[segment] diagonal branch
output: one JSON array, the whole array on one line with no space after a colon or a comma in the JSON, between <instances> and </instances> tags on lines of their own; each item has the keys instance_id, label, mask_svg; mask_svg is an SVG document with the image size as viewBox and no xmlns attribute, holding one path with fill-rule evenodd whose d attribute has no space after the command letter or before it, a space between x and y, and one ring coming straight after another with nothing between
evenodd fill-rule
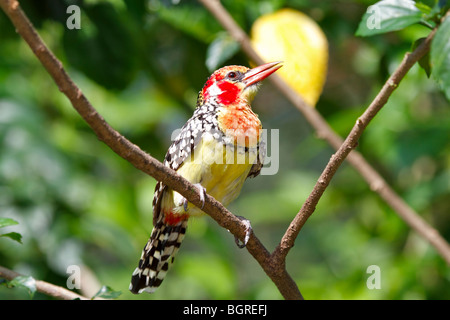
<instances>
[{"instance_id":1,"label":"diagonal branch","mask_svg":"<svg viewBox=\"0 0 450 320\"><path fill-rule=\"evenodd\" d=\"M363 116L359 118L355 126L345 142L340 136L336 134L319 112L310 106L276 74L272 75L269 80L283 93L304 116L317 133L319 137L327 141L332 147L338 151L331 159L310 195L295 218L292 222L274 253L273 257L280 255L285 257L287 253L294 243L295 239L305 222L314 211L315 207L335 172L345 158L361 175L369 185L371 189L379 195L408 225L433 246L446 262L450 265L450 247L446 240L405 202L387 183L380 175L364 158L361 154L353 150L356 146L358 139L369 122L386 102L389 96L412 65L419 60L421 56L428 52L430 43L435 31L428 36L427 41L420 46L411 54L407 54L404 60L391 77ZM243 51L257 64L261 64L265 62L253 48L248 37L218 0L199 0L223 26L235 40L239 42Z\"/></svg>"},{"instance_id":2,"label":"diagonal branch","mask_svg":"<svg viewBox=\"0 0 450 320\"><path fill-rule=\"evenodd\" d=\"M60 62L44 43L16 0L0 0L0 6L8 16L18 32L27 43L58 86L60 91L66 95L76 110L88 124L100 140L110 147L114 152L129 162L138 169L160 181L181 194L190 202L199 207L203 205L197 188L177 173L143 151L136 145L132 143L113 129L95 109L69 76ZM266 273L276 285L283 297L287 299L303 299L298 288L283 266L275 266L270 263L270 254L256 236L252 233L246 247L249 252L258 262ZM234 235L244 239L246 226L234 215L230 212L219 202L209 195L206 195L203 210L209 215L221 226L227 229Z\"/></svg>"},{"instance_id":3,"label":"diagonal branch","mask_svg":"<svg viewBox=\"0 0 450 320\"><path fill-rule=\"evenodd\" d=\"M331 158L321 175L313 190L292 222L282 239L279 246L274 254L279 255L284 258L293 246L295 239L308 218L313 213L318 202L337 170L351 151L357 147L358 141L363 132L370 122L387 102L389 98L411 67L430 50L431 41L435 33L435 29L429 35L424 42L411 53L406 53L402 61L383 86L381 90L363 114L357 119L356 123L347 137L335 154ZM406 220L409 224L428 237L434 238L432 232L425 221L419 215L414 215L412 220ZM389 186L385 185L386 190L390 189L388 196L394 196L395 194ZM436 249L442 249L439 245Z\"/></svg>"},{"instance_id":4,"label":"diagonal branch","mask_svg":"<svg viewBox=\"0 0 450 320\"><path fill-rule=\"evenodd\" d=\"M36 290L42 293L55 298L65 300L73 300L77 299L84 300L91 300L88 298L80 295L76 293L62 287L54 285L50 283L43 281L39 280L35 280L36 284ZM7 280L12 280L17 277L22 275L14 271L8 269L0 265L0 278L3 278Z\"/></svg>"}]
</instances>

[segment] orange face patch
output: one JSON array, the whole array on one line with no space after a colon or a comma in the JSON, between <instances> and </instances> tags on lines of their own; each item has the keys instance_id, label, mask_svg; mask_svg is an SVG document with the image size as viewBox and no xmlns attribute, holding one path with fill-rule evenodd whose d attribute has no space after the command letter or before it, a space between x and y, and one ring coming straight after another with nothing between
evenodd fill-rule
<instances>
[{"instance_id":1,"label":"orange face patch","mask_svg":"<svg viewBox=\"0 0 450 320\"><path fill-rule=\"evenodd\" d=\"M260 136L262 132L262 126L257 116L248 106L242 107L236 106L232 106L221 111L218 118L220 129L228 135L234 137L234 143L240 145L244 145L247 147L256 145L259 141Z\"/></svg>"}]
</instances>

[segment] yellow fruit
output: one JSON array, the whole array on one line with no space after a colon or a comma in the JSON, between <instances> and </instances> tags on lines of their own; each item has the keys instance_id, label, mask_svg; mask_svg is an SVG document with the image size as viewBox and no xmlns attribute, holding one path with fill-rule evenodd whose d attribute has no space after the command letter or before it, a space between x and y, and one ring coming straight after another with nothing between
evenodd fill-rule
<instances>
[{"instance_id":1,"label":"yellow fruit","mask_svg":"<svg viewBox=\"0 0 450 320\"><path fill-rule=\"evenodd\" d=\"M277 73L296 91L301 94L305 101L312 106L315 106L319 98L326 79L327 66L328 62L328 45L327 40L323 32L316 22L303 13L292 9L282 9L274 13L265 15L257 19L252 27L251 34L251 39L253 46L265 61L284 61L284 66Z\"/></svg>"}]
</instances>

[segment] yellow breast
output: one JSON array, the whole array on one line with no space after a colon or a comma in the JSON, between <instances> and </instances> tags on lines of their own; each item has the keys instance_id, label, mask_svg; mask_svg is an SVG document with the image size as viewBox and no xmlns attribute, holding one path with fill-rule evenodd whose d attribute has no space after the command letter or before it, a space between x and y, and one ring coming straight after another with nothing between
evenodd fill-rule
<instances>
[{"instance_id":1,"label":"yellow breast","mask_svg":"<svg viewBox=\"0 0 450 320\"><path fill-rule=\"evenodd\" d=\"M192 157L188 157L177 171L181 175L194 184L199 183L207 190L205 191L226 206L238 196L252 166L255 162L258 155L258 151L256 146L249 147L237 145L224 145L221 140L214 139L213 135L208 134L204 134L201 141L195 149ZM187 212L184 211L183 202L183 197L172 190L168 190L164 196L163 201L163 207L169 208L173 208L173 213L179 214L200 215L205 213L202 210L189 203Z\"/></svg>"}]
</instances>

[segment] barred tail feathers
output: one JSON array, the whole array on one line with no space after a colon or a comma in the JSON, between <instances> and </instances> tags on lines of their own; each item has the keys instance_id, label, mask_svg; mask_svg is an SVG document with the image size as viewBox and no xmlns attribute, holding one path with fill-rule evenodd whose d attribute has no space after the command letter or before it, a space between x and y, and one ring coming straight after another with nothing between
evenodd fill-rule
<instances>
[{"instance_id":1,"label":"barred tail feathers","mask_svg":"<svg viewBox=\"0 0 450 320\"><path fill-rule=\"evenodd\" d=\"M188 220L184 219L174 224L167 223L162 214L152 231L150 239L144 248L138 266L133 273L129 289L133 293L137 294L145 291L151 293L155 291L161 284L169 268L173 262L176 254L184 238Z\"/></svg>"}]
</instances>

